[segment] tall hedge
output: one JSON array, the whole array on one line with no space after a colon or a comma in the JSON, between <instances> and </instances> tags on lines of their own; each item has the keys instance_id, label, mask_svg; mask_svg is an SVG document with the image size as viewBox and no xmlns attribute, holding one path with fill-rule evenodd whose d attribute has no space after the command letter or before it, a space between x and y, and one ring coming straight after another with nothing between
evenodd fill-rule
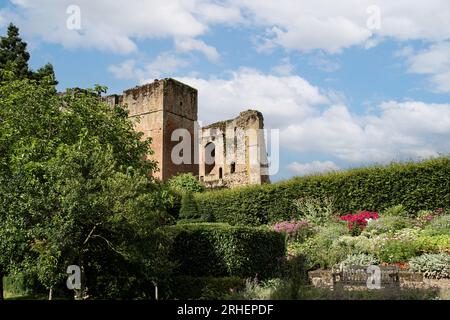
<instances>
[{"instance_id":1,"label":"tall hedge","mask_svg":"<svg viewBox=\"0 0 450 320\"><path fill-rule=\"evenodd\" d=\"M195 223L191 224L182 224L170 227L166 230L172 234L173 242L170 255L178 264L175 274L199 277L226 277L230 276L243 277L255 277L264 278L274 276L285 254L285 238L282 234L263 228L257 228L245 226L232 226L221 223Z\"/></svg>"},{"instance_id":2,"label":"tall hedge","mask_svg":"<svg viewBox=\"0 0 450 320\"><path fill-rule=\"evenodd\" d=\"M422 209L450 208L450 157L446 156L421 162L395 163L388 166L375 166L325 174L294 178L286 181L269 185L242 187L228 190L212 191L196 195L196 200L201 213L213 213L216 220L233 224L259 225L294 218L298 213L293 205L292 200L303 197L315 197L320 198L326 196L333 197L336 202L336 209L342 212L347 212L353 210L363 210L380 211L391 206L402 204L412 213Z\"/></svg>"}]
</instances>

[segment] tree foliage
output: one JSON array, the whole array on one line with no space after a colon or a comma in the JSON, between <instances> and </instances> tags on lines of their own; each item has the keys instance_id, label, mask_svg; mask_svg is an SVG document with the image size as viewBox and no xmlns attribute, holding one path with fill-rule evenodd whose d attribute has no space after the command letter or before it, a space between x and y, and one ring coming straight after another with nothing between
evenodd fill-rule
<instances>
[{"instance_id":1,"label":"tree foliage","mask_svg":"<svg viewBox=\"0 0 450 320\"><path fill-rule=\"evenodd\" d=\"M42 84L35 80L24 79L2 82L0 86L0 227L0 269L6 272L13 273L25 270L33 270L43 285L49 289L59 286L64 282L67 265L78 264L83 270L83 290L77 293L79 297L85 297L86 286L91 288L90 293L96 296L105 296L115 288L124 288L121 293L136 297L149 295L141 288L150 288L151 281L156 281L170 270L164 257L165 237L157 228L167 223L168 219L161 201L161 189L147 173L156 168L156 163L145 159L151 154L148 140L141 140L141 134L135 131L125 108L118 106L112 108L101 101L100 94L105 88L99 87L89 90L70 90L63 96L57 95L51 87Z\"/></svg>"},{"instance_id":2,"label":"tree foliage","mask_svg":"<svg viewBox=\"0 0 450 320\"><path fill-rule=\"evenodd\" d=\"M179 193L190 192L200 192L204 191L204 187L200 182L197 177L196 177L191 173L183 173L185 174L180 174L169 179L167 183L170 188Z\"/></svg>"},{"instance_id":3,"label":"tree foliage","mask_svg":"<svg viewBox=\"0 0 450 320\"><path fill-rule=\"evenodd\" d=\"M53 66L49 63L34 72L29 68L28 62L30 58L30 55L27 50L27 44L21 39L18 27L12 24L10 24L7 29L7 35L0 37L0 80L11 80L11 76L8 74L13 74L12 78L20 80L23 79L33 79L44 84L50 85L54 89L57 84Z\"/></svg>"}]
</instances>

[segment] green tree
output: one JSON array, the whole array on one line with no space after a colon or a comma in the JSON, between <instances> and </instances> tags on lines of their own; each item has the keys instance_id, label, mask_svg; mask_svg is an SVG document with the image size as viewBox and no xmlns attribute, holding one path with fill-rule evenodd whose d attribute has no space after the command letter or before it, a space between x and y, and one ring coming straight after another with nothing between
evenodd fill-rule
<instances>
[{"instance_id":1,"label":"green tree","mask_svg":"<svg viewBox=\"0 0 450 320\"><path fill-rule=\"evenodd\" d=\"M24 79L26 78L33 79L43 84L49 85L54 91L57 84L53 66L49 63L34 72L29 68L28 62L30 58L30 55L27 50L27 43L22 40L20 36L18 27L17 27L11 23L8 27L6 36L0 38L0 81L11 80L7 75L8 73L12 73L14 79Z\"/></svg>"},{"instance_id":2,"label":"green tree","mask_svg":"<svg viewBox=\"0 0 450 320\"><path fill-rule=\"evenodd\" d=\"M169 187L175 191L180 193L187 192L200 192L204 191L204 187L196 177L191 173L183 173L185 174L180 174L169 179L167 183Z\"/></svg>"},{"instance_id":3,"label":"green tree","mask_svg":"<svg viewBox=\"0 0 450 320\"><path fill-rule=\"evenodd\" d=\"M55 75L54 69L52 64L48 63L47 64L40 68L35 72L33 72L31 77L40 83L48 85L56 91L56 86L58 82Z\"/></svg>"},{"instance_id":4,"label":"green tree","mask_svg":"<svg viewBox=\"0 0 450 320\"><path fill-rule=\"evenodd\" d=\"M19 34L19 30L16 26L11 23L8 27L6 37L0 37L0 70L8 71L13 72L16 78L21 79L30 77L31 73L29 69L28 62L30 58L30 54L26 51L27 45L20 37Z\"/></svg>"},{"instance_id":5,"label":"green tree","mask_svg":"<svg viewBox=\"0 0 450 320\"><path fill-rule=\"evenodd\" d=\"M156 168L156 162L146 160L152 152L149 148L150 140L141 140L142 134L135 131L125 108L120 106L110 107L101 101L100 94L106 90L100 86L90 90L71 90L61 97L50 87L35 80L24 79L3 82L0 86L0 217L0 271L13 274L25 270L33 270L43 285L50 291L64 286L65 272L68 265L77 264L82 268L82 289L76 292L76 298L86 298L88 287L90 295L103 296L116 287L115 294L120 295L127 289L128 297L148 297L151 293L143 289L167 276L170 266L164 250L167 240L158 228L169 222L161 200L162 190L147 173Z\"/></svg>"}]
</instances>

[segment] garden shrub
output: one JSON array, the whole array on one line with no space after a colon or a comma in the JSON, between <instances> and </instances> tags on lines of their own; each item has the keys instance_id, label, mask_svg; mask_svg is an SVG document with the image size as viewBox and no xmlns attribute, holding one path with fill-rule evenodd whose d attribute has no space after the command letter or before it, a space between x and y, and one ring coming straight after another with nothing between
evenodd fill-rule
<instances>
[{"instance_id":1,"label":"garden shrub","mask_svg":"<svg viewBox=\"0 0 450 320\"><path fill-rule=\"evenodd\" d=\"M438 235L434 236L424 235L419 236L414 242L414 246L415 246L417 251L423 253L450 253L450 237L447 233L443 235Z\"/></svg>"},{"instance_id":2,"label":"garden shrub","mask_svg":"<svg viewBox=\"0 0 450 320\"><path fill-rule=\"evenodd\" d=\"M402 229L411 227L412 223L410 219L406 217L400 216L396 216L381 216L379 219L370 221L367 225L365 231L370 234L374 234L393 233L397 231Z\"/></svg>"},{"instance_id":3,"label":"garden shrub","mask_svg":"<svg viewBox=\"0 0 450 320\"><path fill-rule=\"evenodd\" d=\"M185 300L189 299L208 300L222 300L227 298L231 294L236 291L244 288L245 284L245 280L238 277L197 277L178 275L173 277L169 284L166 288L162 288L162 292L169 292L168 299L180 299Z\"/></svg>"},{"instance_id":4,"label":"garden shrub","mask_svg":"<svg viewBox=\"0 0 450 320\"><path fill-rule=\"evenodd\" d=\"M416 215L416 225L419 227L423 228L429 224L435 218L434 211L430 210L420 210Z\"/></svg>"},{"instance_id":5,"label":"garden shrub","mask_svg":"<svg viewBox=\"0 0 450 320\"><path fill-rule=\"evenodd\" d=\"M200 217L196 203L192 192L184 192L182 195L181 206L179 216L180 219L195 219Z\"/></svg>"},{"instance_id":6,"label":"garden shrub","mask_svg":"<svg viewBox=\"0 0 450 320\"><path fill-rule=\"evenodd\" d=\"M205 188L200 182L197 177L196 177L191 173L183 173L170 178L167 182L168 187L173 190L181 194L185 192L201 192L205 190Z\"/></svg>"},{"instance_id":7,"label":"garden shrub","mask_svg":"<svg viewBox=\"0 0 450 320\"><path fill-rule=\"evenodd\" d=\"M304 197L306 198L301 198L294 201L294 204L299 213L300 216L310 223L317 226L323 225L328 222L333 215L335 211L334 206L334 200L330 197L314 198L308 197Z\"/></svg>"},{"instance_id":8,"label":"garden shrub","mask_svg":"<svg viewBox=\"0 0 450 320\"><path fill-rule=\"evenodd\" d=\"M403 217L407 217L408 215L408 213L406 209L403 205L396 205L386 209L382 212L382 216L388 216Z\"/></svg>"},{"instance_id":9,"label":"garden shrub","mask_svg":"<svg viewBox=\"0 0 450 320\"><path fill-rule=\"evenodd\" d=\"M340 246L337 240L344 235L348 235L348 229L343 223L330 223L320 228L319 232L315 235L296 247L295 249L297 254L301 254L305 256L306 260L306 270L314 269L318 267L324 269L332 267L338 262L344 259L348 254L352 253L347 246Z\"/></svg>"},{"instance_id":10,"label":"garden shrub","mask_svg":"<svg viewBox=\"0 0 450 320\"><path fill-rule=\"evenodd\" d=\"M366 266L375 265L379 264L379 261L374 255L370 254L353 254L349 255L342 261L337 265L342 268L354 266Z\"/></svg>"},{"instance_id":11,"label":"garden shrub","mask_svg":"<svg viewBox=\"0 0 450 320\"><path fill-rule=\"evenodd\" d=\"M292 279L283 279L278 278L263 282L251 281L247 281L245 288L232 294L230 298L234 300L288 300L292 299L303 300L435 300L440 298L439 289L434 287L429 289L413 288L402 288L396 289L388 288L384 288L377 290L347 290L337 288L331 291L329 288L317 287L311 285L305 284L296 285ZM293 292L293 288L297 288L297 292Z\"/></svg>"},{"instance_id":12,"label":"garden shrub","mask_svg":"<svg viewBox=\"0 0 450 320\"><path fill-rule=\"evenodd\" d=\"M428 225L425 226L423 233L425 235L433 236L438 235L446 235L450 236L450 215L442 215L444 216L440 216L436 217L430 221Z\"/></svg>"},{"instance_id":13,"label":"garden shrub","mask_svg":"<svg viewBox=\"0 0 450 320\"><path fill-rule=\"evenodd\" d=\"M450 278L450 255L442 253L440 254L426 254L413 258L409 260L409 264L410 270L419 272L423 272L425 277L438 279L443 278Z\"/></svg>"},{"instance_id":14,"label":"garden shrub","mask_svg":"<svg viewBox=\"0 0 450 320\"><path fill-rule=\"evenodd\" d=\"M286 234L288 242L302 242L315 233L315 228L310 225L305 219L300 221L283 221L278 223L270 228L275 231Z\"/></svg>"},{"instance_id":15,"label":"garden shrub","mask_svg":"<svg viewBox=\"0 0 450 320\"><path fill-rule=\"evenodd\" d=\"M417 249L414 242L407 241L401 240L392 239L385 242L381 245L377 254L378 257L381 262L392 263L398 263L407 262L411 258L417 255Z\"/></svg>"},{"instance_id":16,"label":"garden shrub","mask_svg":"<svg viewBox=\"0 0 450 320\"><path fill-rule=\"evenodd\" d=\"M202 277L206 276L221 277L228 276L265 278L275 274L284 258L285 254L285 236L266 228L257 228L242 226L232 226L220 223L199 223L195 224L182 224L169 227L168 232L172 234L173 242L170 256L179 263L174 272L178 274Z\"/></svg>"},{"instance_id":17,"label":"garden shrub","mask_svg":"<svg viewBox=\"0 0 450 320\"><path fill-rule=\"evenodd\" d=\"M450 166L450 157L447 156L416 163L396 163L386 167L375 166L344 171L295 178L279 183L241 187L228 190L213 191L196 194L196 198L200 211L213 213L217 221L239 224L258 225L298 219L300 213L292 200L302 198L322 199L326 197L333 197L335 210L344 213L357 209L373 211L382 211L390 207L401 204L407 212L417 212L422 209L434 209L438 207L448 207L450 200L450 188L444 186L449 186Z\"/></svg>"},{"instance_id":18,"label":"garden shrub","mask_svg":"<svg viewBox=\"0 0 450 320\"><path fill-rule=\"evenodd\" d=\"M361 234L362 230L364 230L369 221L375 220L379 218L379 214L376 212L370 212L365 210L355 214L351 214L345 215L340 217L340 220L347 221L347 224L350 231L352 235L357 236Z\"/></svg>"},{"instance_id":19,"label":"garden shrub","mask_svg":"<svg viewBox=\"0 0 450 320\"><path fill-rule=\"evenodd\" d=\"M342 248L346 248L347 251L356 254L366 254L370 253L374 251L374 246L371 240L367 237L363 235L355 236L344 235L344 236L339 237L334 245Z\"/></svg>"}]
</instances>

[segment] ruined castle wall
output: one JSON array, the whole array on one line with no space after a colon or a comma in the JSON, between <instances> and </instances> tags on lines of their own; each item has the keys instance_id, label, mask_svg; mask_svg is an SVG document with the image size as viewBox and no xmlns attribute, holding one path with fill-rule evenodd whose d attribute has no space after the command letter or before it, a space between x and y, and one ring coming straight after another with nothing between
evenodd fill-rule
<instances>
[{"instance_id":1,"label":"ruined castle wall","mask_svg":"<svg viewBox=\"0 0 450 320\"><path fill-rule=\"evenodd\" d=\"M179 141L171 141L172 134L174 130L182 128L186 129L190 134L192 139L194 136L195 124L197 120L197 90L192 88L173 79L163 79L141 86L125 90L122 96L114 95L105 97L105 101L111 105L118 104L127 104L129 111L129 117L135 119L134 124L136 130L143 133L143 139L152 137L151 148L155 153L149 158L158 162L159 171L152 173L153 176L164 181L179 173L190 172L198 176L198 161L196 165L194 159L196 151L194 140L190 141L191 151L191 157L190 164L176 164L172 162L171 154L173 147Z\"/></svg>"},{"instance_id":2,"label":"ruined castle wall","mask_svg":"<svg viewBox=\"0 0 450 320\"><path fill-rule=\"evenodd\" d=\"M198 177L198 150L196 146L196 142L198 137L198 132L196 132L197 113L198 111L197 90L173 79L165 79L164 96L164 125L163 140L165 145L163 156L164 160L163 175L164 180L176 174L189 172ZM189 133L190 159L189 163L176 164L172 160L172 152L174 148L180 141L172 141L172 133L179 128L185 128Z\"/></svg>"},{"instance_id":3,"label":"ruined castle wall","mask_svg":"<svg viewBox=\"0 0 450 320\"><path fill-rule=\"evenodd\" d=\"M263 169L261 163L266 163L266 156L264 136L262 131L263 127L263 117L259 111L249 110L241 113L237 118L231 120L219 122L203 128L200 146L200 177L209 187L231 187L239 185L254 184L259 184L269 182L268 177L264 175ZM216 146L215 168L208 173L206 169L205 158L206 146L210 143L214 143Z\"/></svg>"},{"instance_id":4,"label":"ruined castle wall","mask_svg":"<svg viewBox=\"0 0 450 320\"><path fill-rule=\"evenodd\" d=\"M124 104L128 106L130 118L134 119L134 126L137 131L143 132L143 138L152 137L151 148L155 153L150 158L158 162L159 171L151 173L155 177L164 181L177 174L189 172L197 176L206 184L213 187L230 187L249 184L259 184L269 182L269 178L264 170L264 164L267 163L264 136L262 130L264 126L262 113L254 110L249 110L242 112L234 119L219 122L198 130L197 119L198 105L197 90L173 79L156 80L152 83L124 91L123 95L113 95L103 98L109 105ZM214 160L213 164L207 164L207 148L214 146ZM181 131L177 129L184 129L183 135L173 136ZM180 163L180 156L188 163ZM186 149L180 150L180 143Z\"/></svg>"},{"instance_id":5,"label":"ruined castle wall","mask_svg":"<svg viewBox=\"0 0 450 320\"><path fill-rule=\"evenodd\" d=\"M130 89L124 91L121 102L128 106L130 118L134 118L135 129L140 132L143 132L143 139L150 137L152 137L151 148L155 152L149 158L158 162L158 167L161 168L161 164L164 164L163 153L163 129L164 125L163 120L163 104L164 98L163 83L159 81L156 81L152 83ZM152 173L152 175L159 179L163 179L162 170Z\"/></svg>"}]
</instances>

